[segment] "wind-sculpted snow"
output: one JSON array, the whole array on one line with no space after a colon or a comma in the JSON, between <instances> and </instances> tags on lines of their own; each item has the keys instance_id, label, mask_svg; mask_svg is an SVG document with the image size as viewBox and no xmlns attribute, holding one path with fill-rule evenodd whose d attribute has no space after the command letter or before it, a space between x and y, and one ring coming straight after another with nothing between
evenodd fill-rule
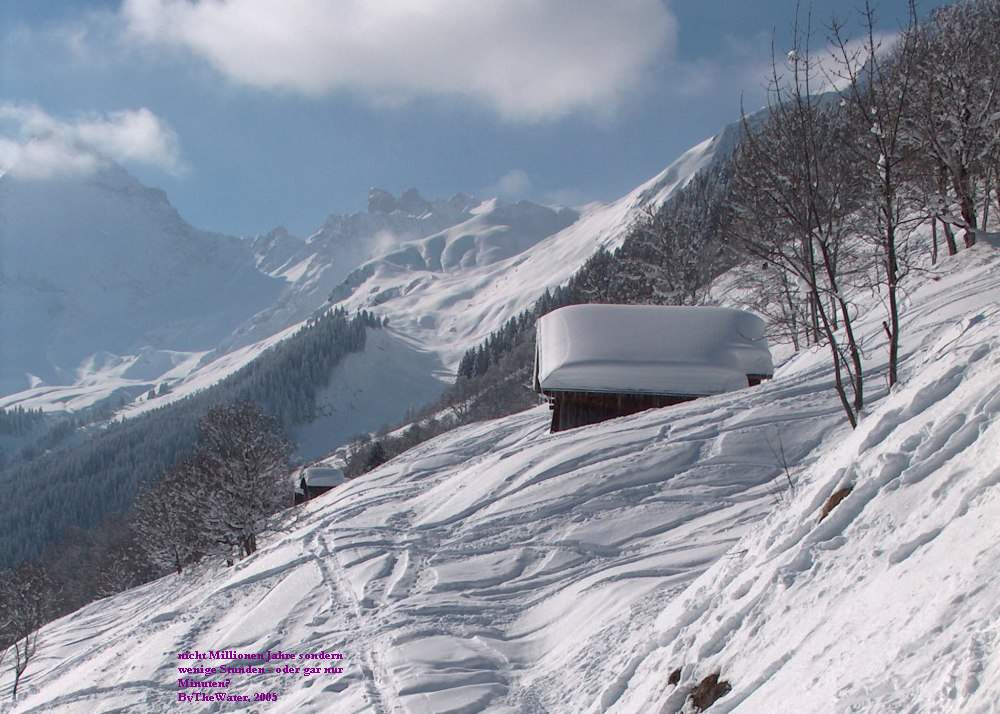
<instances>
[{"instance_id":1,"label":"wind-sculpted snow","mask_svg":"<svg viewBox=\"0 0 1000 714\"><path fill-rule=\"evenodd\" d=\"M211 563L90 605L43 628L38 656L28 670L17 712L175 711L178 653L191 650L343 652L342 675L234 677L234 690L274 691L279 699L260 706L266 712L691 712L686 696L694 684L717 671L733 688L711 708L719 712L991 712L1000 698L998 523L1000 519L1000 260L995 238L914 276L903 312L902 383L889 392L879 360L886 353L877 300L857 326L869 359L871 407L855 432L847 428L834 393L827 353L806 351L784 364L765 385L549 435L544 407L444 434L285 516L258 553L230 568ZM0 698L11 686L9 670L0 675ZM844 497L824 518L835 492ZM680 668L678 685L667 681Z\"/></svg>"},{"instance_id":2,"label":"wind-sculpted snow","mask_svg":"<svg viewBox=\"0 0 1000 714\"><path fill-rule=\"evenodd\" d=\"M548 412L544 407L498 421L468 426L424 444L370 474L294 511L260 553L230 569L213 567L161 581L88 607L47 627L19 711L89 711L96 707L139 706L144 712L172 711L176 704L176 652L208 649L313 651L333 648L345 654L345 675L305 679L263 674L261 689L280 693L266 711L444 712L451 711L580 711L593 702L633 655L622 643L635 634L649 631L658 610L736 542L773 505L781 471L768 443L777 444L777 424L788 459L807 464L835 414L836 405L816 388L814 376L740 392L555 435L548 434Z\"/></svg>"}]
</instances>

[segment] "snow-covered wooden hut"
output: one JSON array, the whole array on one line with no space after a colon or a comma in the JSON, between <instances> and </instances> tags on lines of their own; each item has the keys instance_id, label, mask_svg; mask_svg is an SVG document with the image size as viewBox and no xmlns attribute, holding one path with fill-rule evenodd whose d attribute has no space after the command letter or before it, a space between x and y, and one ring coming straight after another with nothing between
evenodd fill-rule
<instances>
[{"instance_id":1,"label":"snow-covered wooden hut","mask_svg":"<svg viewBox=\"0 0 1000 714\"><path fill-rule=\"evenodd\" d=\"M622 305L573 305L556 310L538 319L533 388L551 400L553 432L754 385L773 376L773 365L762 320L751 313L730 308Z\"/></svg>"},{"instance_id":2,"label":"snow-covered wooden hut","mask_svg":"<svg viewBox=\"0 0 1000 714\"><path fill-rule=\"evenodd\" d=\"M295 503L300 503L320 495L345 482L345 475L340 468L325 466L312 466L304 469L301 474L298 485L295 491Z\"/></svg>"}]
</instances>

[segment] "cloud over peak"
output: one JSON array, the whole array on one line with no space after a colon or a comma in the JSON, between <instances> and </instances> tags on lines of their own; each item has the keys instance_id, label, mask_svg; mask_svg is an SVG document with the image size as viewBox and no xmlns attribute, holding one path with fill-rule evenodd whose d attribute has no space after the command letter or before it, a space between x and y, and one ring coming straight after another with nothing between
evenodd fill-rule
<instances>
[{"instance_id":1,"label":"cloud over peak","mask_svg":"<svg viewBox=\"0 0 1000 714\"><path fill-rule=\"evenodd\" d=\"M576 111L606 112L614 108L660 54L672 51L677 24L662 0L547 0L500 0L485 2L462 0L340 0L125 0L121 11L130 37L146 45L187 50L201 57L233 81L250 87L291 91L314 96L345 90L378 101L403 102L418 96L455 96L471 99L492 108L509 121L551 120Z\"/></svg>"},{"instance_id":2,"label":"cloud over peak","mask_svg":"<svg viewBox=\"0 0 1000 714\"><path fill-rule=\"evenodd\" d=\"M0 169L22 178L43 179L71 175L83 175L94 172L109 161L141 163L158 167L170 173L178 173L183 170L176 134L167 124L147 108L81 116L69 121L57 119L36 105L4 102L0 104Z\"/></svg>"}]
</instances>

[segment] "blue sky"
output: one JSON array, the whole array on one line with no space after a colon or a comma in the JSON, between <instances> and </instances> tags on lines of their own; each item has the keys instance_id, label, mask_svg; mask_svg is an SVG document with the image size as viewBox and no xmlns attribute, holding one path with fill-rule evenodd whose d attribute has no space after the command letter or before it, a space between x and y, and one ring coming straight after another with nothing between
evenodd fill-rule
<instances>
[{"instance_id":1,"label":"blue sky","mask_svg":"<svg viewBox=\"0 0 1000 714\"><path fill-rule=\"evenodd\" d=\"M328 213L363 210L369 185L398 192L413 185L428 197L462 192L567 203L616 198L662 169L677 155L739 117L741 94L749 109L762 105L772 34L782 55L790 46L794 0L748 2L635 0L506 0L483 4L458 0L338 0L229 0L225 3L182 0L2 0L0 22L0 156L35 157L39 181L57 166L89 171L88 151L117 158L146 183L164 188L186 219L202 228L249 235L282 224L301 236L316 228ZM846 4L819 0L811 4L818 45L825 43L824 25L833 12L853 14ZM878 2L883 31L891 32L905 16L904 0ZM29 138L59 135L56 147Z\"/></svg>"}]
</instances>

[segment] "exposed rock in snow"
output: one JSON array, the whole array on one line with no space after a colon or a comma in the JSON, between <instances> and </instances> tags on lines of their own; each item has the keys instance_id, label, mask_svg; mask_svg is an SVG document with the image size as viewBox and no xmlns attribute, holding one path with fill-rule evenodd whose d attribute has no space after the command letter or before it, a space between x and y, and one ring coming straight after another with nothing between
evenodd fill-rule
<instances>
[{"instance_id":1,"label":"exposed rock in snow","mask_svg":"<svg viewBox=\"0 0 1000 714\"><path fill-rule=\"evenodd\" d=\"M389 192L373 186L369 191L367 204L369 213L391 213L397 209L397 199Z\"/></svg>"}]
</instances>

